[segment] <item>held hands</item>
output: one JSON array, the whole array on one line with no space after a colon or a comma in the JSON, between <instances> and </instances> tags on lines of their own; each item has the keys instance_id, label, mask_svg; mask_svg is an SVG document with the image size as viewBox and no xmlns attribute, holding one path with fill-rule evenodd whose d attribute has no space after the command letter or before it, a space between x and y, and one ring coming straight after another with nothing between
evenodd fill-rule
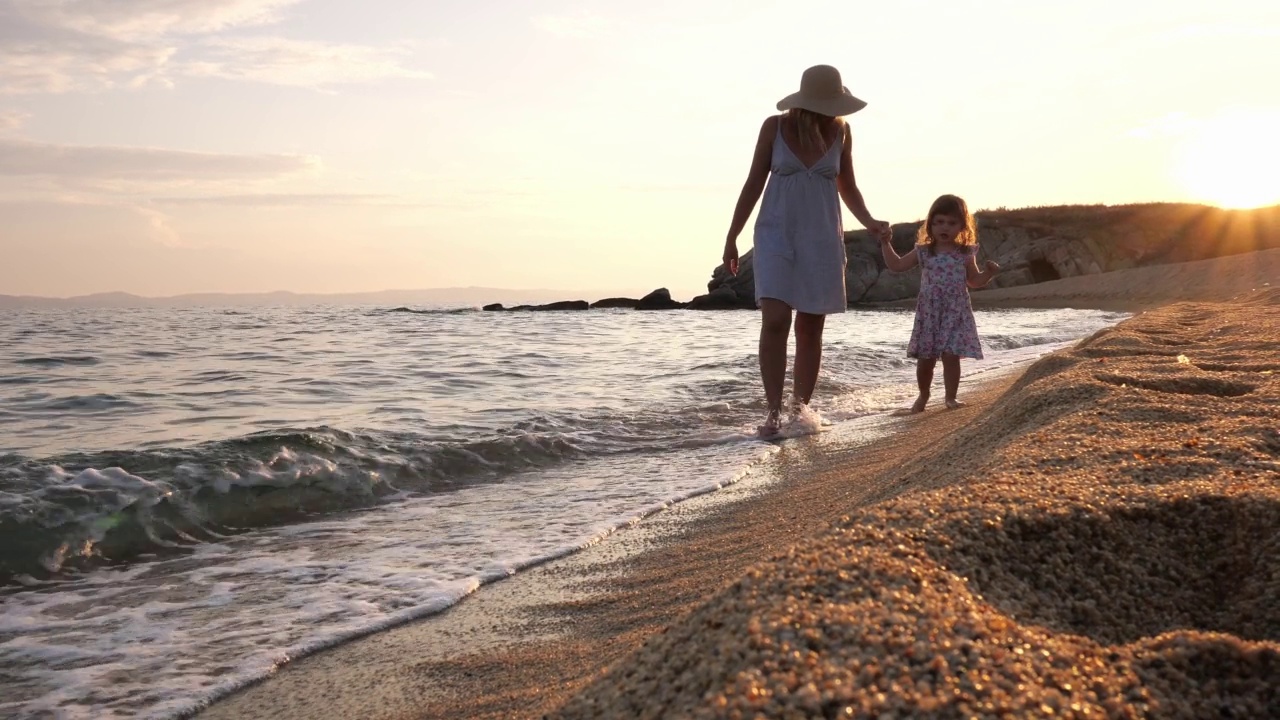
<instances>
[{"instance_id":1,"label":"held hands","mask_svg":"<svg viewBox=\"0 0 1280 720\"><path fill-rule=\"evenodd\" d=\"M869 233L872 237L876 237L882 244L890 242L893 236L891 227L889 223L884 221L873 220L867 227Z\"/></svg>"},{"instance_id":2,"label":"held hands","mask_svg":"<svg viewBox=\"0 0 1280 720\"><path fill-rule=\"evenodd\" d=\"M991 260L987 260L985 264L985 271L990 275L994 275L998 273L1001 267L995 262Z\"/></svg>"},{"instance_id":3,"label":"held hands","mask_svg":"<svg viewBox=\"0 0 1280 720\"><path fill-rule=\"evenodd\" d=\"M739 256L735 241L731 240L726 242L722 259L725 267L731 276L736 276L739 268Z\"/></svg>"}]
</instances>

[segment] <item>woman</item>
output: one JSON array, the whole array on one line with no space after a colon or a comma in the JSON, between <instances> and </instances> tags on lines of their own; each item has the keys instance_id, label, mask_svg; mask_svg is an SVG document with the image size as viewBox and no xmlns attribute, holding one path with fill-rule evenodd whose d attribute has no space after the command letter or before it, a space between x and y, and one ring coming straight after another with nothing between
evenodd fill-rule
<instances>
[{"instance_id":1,"label":"woman","mask_svg":"<svg viewBox=\"0 0 1280 720\"><path fill-rule=\"evenodd\" d=\"M759 431L765 437L779 434L788 337L795 310L796 353L792 411L810 403L821 362L821 344L825 315L845 311L845 253L840 200L875 237L889 233L889 224L872 218L855 181L851 155L851 136L842 117L863 109L866 103L851 95L834 67L819 64L803 72L800 90L776 103L784 114L767 118L761 127L750 171L737 202L722 258L728 271L736 276L739 256L736 241L762 192L764 198L754 231L754 274L756 299L762 315L759 349L760 370L769 412Z\"/></svg>"}]
</instances>

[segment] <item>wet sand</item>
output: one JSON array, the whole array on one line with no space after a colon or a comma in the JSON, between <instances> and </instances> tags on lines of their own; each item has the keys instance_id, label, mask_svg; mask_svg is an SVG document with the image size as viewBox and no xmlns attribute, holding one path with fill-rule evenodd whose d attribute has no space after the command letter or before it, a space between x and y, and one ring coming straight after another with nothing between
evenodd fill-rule
<instances>
[{"instance_id":1,"label":"wet sand","mask_svg":"<svg viewBox=\"0 0 1280 720\"><path fill-rule=\"evenodd\" d=\"M1280 676L1280 614L1269 599L1280 596L1280 484L1277 479L1280 348L1276 291L1242 294L1279 277L1280 251L1209 261L1219 281L1205 294L1226 304L1178 304L1146 312L1075 347L1043 359L1022 374L963 389L969 407L861 423L787 444L759 473L731 488L675 506L584 551L484 588L440 616L374 635L296 662L269 680L214 705L201 718L308 717L404 718L872 716L887 713L1048 712L1081 716L1260 716L1280 710L1272 678ZM1114 302L1125 286L1143 290L1127 309L1164 303L1150 283L1095 275L1099 302ZM1186 264L1161 271L1167 295L1181 295L1206 271ZM1059 305L1078 303L1079 288L1067 287ZM1053 294L1047 283L1037 287L1036 302Z\"/></svg>"},{"instance_id":2,"label":"wet sand","mask_svg":"<svg viewBox=\"0 0 1280 720\"><path fill-rule=\"evenodd\" d=\"M920 440L933 449L880 477L903 492L881 503L854 509L831 530L755 567L567 702L553 717L1050 717L1280 717L1280 455L1280 289L1221 304L1178 304L1150 311L1032 365L1006 393L963 427L941 438L929 428Z\"/></svg>"}]
</instances>

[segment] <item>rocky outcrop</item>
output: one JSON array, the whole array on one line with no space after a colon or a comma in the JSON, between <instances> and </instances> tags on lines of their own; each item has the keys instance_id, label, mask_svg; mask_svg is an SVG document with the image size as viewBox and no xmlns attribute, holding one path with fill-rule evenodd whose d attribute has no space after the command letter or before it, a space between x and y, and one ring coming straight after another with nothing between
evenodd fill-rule
<instances>
[{"instance_id":1,"label":"rocky outcrop","mask_svg":"<svg viewBox=\"0 0 1280 720\"><path fill-rule=\"evenodd\" d=\"M607 298L591 303L590 309L612 309L616 308L635 309L639 303L639 299L619 297Z\"/></svg>"},{"instance_id":2,"label":"rocky outcrop","mask_svg":"<svg viewBox=\"0 0 1280 720\"><path fill-rule=\"evenodd\" d=\"M504 307L502 303L495 303L483 306L482 311L586 311L592 306L586 301L578 300L572 301L559 301L551 303L538 305L520 305L509 308Z\"/></svg>"},{"instance_id":3,"label":"rocky outcrop","mask_svg":"<svg viewBox=\"0 0 1280 720\"><path fill-rule=\"evenodd\" d=\"M674 301L668 289L664 288L659 288L640 299L636 306L636 310L659 310L682 309L686 307L686 303Z\"/></svg>"},{"instance_id":4,"label":"rocky outcrop","mask_svg":"<svg viewBox=\"0 0 1280 720\"><path fill-rule=\"evenodd\" d=\"M1118 206L1066 206L978 212L979 263L994 259L1003 269L989 287L1009 287L1150 265L1197 260L1280 247L1280 206L1249 211L1234 211L1187 204L1150 204ZM919 269L897 274L885 268L878 243L863 230L845 233L847 257L846 286L849 304L886 302L914 297L919 287ZM716 267L708 284L709 297L734 298L740 307L755 307L751 251L741 258L738 276L730 276L723 267ZM894 225L893 247L900 255L912 249L921 222Z\"/></svg>"},{"instance_id":5,"label":"rocky outcrop","mask_svg":"<svg viewBox=\"0 0 1280 720\"><path fill-rule=\"evenodd\" d=\"M561 311L565 310L582 311L588 310L590 306L588 302L583 300L577 300L575 301L560 301L542 305L534 306L528 309L535 311Z\"/></svg>"}]
</instances>

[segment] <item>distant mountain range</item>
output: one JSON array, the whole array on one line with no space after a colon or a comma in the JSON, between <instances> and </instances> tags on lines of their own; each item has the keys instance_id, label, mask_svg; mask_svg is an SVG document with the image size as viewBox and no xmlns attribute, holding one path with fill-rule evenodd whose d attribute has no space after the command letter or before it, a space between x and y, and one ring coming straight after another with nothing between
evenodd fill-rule
<instances>
[{"instance_id":1,"label":"distant mountain range","mask_svg":"<svg viewBox=\"0 0 1280 720\"><path fill-rule=\"evenodd\" d=\"M497 302L507 304L542 303L572 298L590 300L619 295L640 296L649 291L600 291L578 292L561 290L488 288L484 287L458 287L409 290L391 290L365 293L305 294L282 291L266 293L210 293L188 294L164 297L145 297L122 292L102 293L65 298L0 295L0 309L55 308L223 307L265 306L350 305L468 307Z\"/></svg>"}]
</instances>

